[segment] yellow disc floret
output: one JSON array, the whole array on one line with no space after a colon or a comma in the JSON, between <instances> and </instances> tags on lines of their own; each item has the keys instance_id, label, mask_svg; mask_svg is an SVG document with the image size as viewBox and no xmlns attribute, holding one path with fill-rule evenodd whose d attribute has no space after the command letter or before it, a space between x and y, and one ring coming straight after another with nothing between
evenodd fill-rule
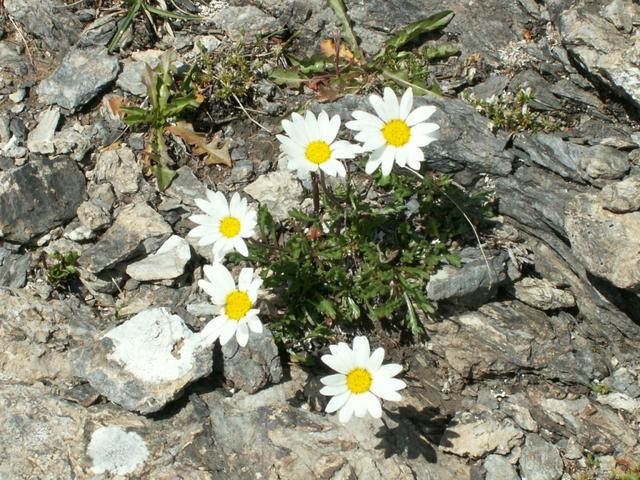
<instances>
[{"instance_id":1,"label":"yellow disc floret","mask_svg":"<svg viewBox=\"0 0 640 480\"><path fill-rule=\"evenodd\" d=\"M232 238L238 235L241 229L241 224L239 219L231 216L227 216L222 219L220 223L219 230L224 236L228 238Z\"/></svg>"},{"instance_id":2,"label":"yellow disc floret","mask_svg":"<svg viewBox=\"0 0 640 480\"><path fill-rule=\"evenodd\" d=\"M406 122L400 119L395 119L386 123L382 130L383 135L388 144L392 146L399 147L403 146L409 142L411 134L410 128L406 123Z\"/></svg>"},{"instance_id":3,"label":"yellow disc floret","mask_svg":"<svg viewBox=\"0 0 640 480\"><path fill-rule=\"evenodd\" d=\"M330 159L331 154L331 150L329 146L326 142L322 141L313 141L307 145L305 153L307 160L313 163L318 165L323 163Z\"/></svg>"},{"instance_id":4,"label":"yellow disc floret","mask_svg":"<svg viewBox=\"0 0 640 480\"><path fill-rule=\"evenodd\" d=\"M232 292L227 296L225 304L225 315L231 320L238 321L243 318L252 307L252 302L248 295L245 291L237 290Z\"/></svg>"},{"instance_id":5,"label":"yellow disc floret","mask_svg":"<svg viewBox=\"0 0 640 480\"><path fill-rule=\"evenodd\" d=\"M358 394L366 392L370 389L372 382L372 377L368 370L361 368L357 368L352 370L347 374L346 379L347 386L349 390L353 393Z\"/></svg>"}]
</instances>

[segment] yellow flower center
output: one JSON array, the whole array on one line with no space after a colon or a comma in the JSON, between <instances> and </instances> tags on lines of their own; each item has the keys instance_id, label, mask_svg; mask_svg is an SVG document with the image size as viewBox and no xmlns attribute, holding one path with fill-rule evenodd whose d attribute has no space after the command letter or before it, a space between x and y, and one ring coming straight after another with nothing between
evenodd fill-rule
<instances>
[{"instance_id":1,"label":"yellow flower center","mask_svg":"<svg viewBox=\"0 0 640 480\"><path fill-rule=\"evenodd\" d=\"M370 373L366 369L362 368L357 368L352 370L347 374L346 379L347 386L349 390L353 393L358 394L366 392L370 389L372 382L372 377Z\"/></svg>"},{"instance_id":2,"label":"yellow flower center","mask_svg":"<svg viewBox=\"0 0 640 480\"><path fill-rule=\"evenodd\" d=\"M220 223L219 230L222 234L228 238L232 238L238 235L241 229L241 224L239 219L231 216L227 216L222 219Z\"/></svg>"},{"instance_id":3,"label":"yellow flower center","mask_svg":"<svg viewBox=\"0 0 640 480\"><path fill-rule=\"evenodd\" d=\"M330 158L331 154L331 150L329 146L326 142L322 141L313 141L308 144L306 148L305 154L307 159L311 162L315 164L321 164L325 162Z\"/></svg>"},{"instance_id":4,"label":"yellow flower center","mask_svg":"<svg viewBox=\"0 0 640 480\"><path fill-rule=\"evenodd\" d=\"M411 134L410 127L406 123L406 122L400 119L395 119L386 123L382 130L383 135L388 144L397 147L403 146L409 142Z\"/></svg>"},{"instance_id":5,"label":"yellow flower center","mask_svg":"<svg viewBox=\"0 0 640 480\"><path fill-rule=\"evenodd\" d=\"M228 318L235 321L238 321L243 318L252 307L252 302L248 295L245 291L236 290L232 292L227 296L225 304L225 313Z\"/></svg>"}]
</instances>

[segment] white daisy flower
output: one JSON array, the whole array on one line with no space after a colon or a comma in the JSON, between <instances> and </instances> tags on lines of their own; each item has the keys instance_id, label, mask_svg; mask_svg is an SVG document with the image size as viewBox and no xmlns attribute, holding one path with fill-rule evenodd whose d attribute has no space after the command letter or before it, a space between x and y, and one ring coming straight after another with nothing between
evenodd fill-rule
<instances>
[{"instance_id":1,"label":"white daisy flower","mask_svg":"<svg viewBox=\"0 0 640 480\"><path fill-rule=\"evenodd\" d=\"M257 222L257 212L248 206L246 199L241 199L238 193L234 193L229 204L221 192L206 191L207 199L195 199L196 204L205 214L192 215L189 219L199 225L190 231L188 236L195 237L200 237L199 244L203 246L213 244L213 254L215 262L221 260L225 254L235 249L244 256L248 256L248 250L244 239L254 235Z\"/></svg>"},{"instance_id":2,"label":"white daisy flower","mask_svg":"<svg viewBox=\"0 0 640 480\"><path fill-rule=\"evenodd\" d=\"M384 99L374 94L369 97L370 102L378 116L362 111L355 111L351 114L355 119L344 124L347 128L358 131L354 139L363 143L363 150L373 152L365 167L366 173L371 174L380 166L383 175L388 175L392 170L394 162L403 167L407 166L415 170L420 170L420 163L424 161L424 155L421 148L429 144L437 139L435 133L440 127L434 123L425 123L437 109L433 106L421 106L412 111L413 103L413 93L411 88L407 89L399 102L393 90L387 87L384 90Z\"/></svg>"},{"instance_id":3,"label":"white daisy flower","mask_svg":"<svg viewBox=\"0 0 640 480\"><path fill-rule=\"evenodd\" d=\"M283 120L282 125L287 135L276 135L281 144L281 150L288 160L287 167L291 170L297 170L298 177L308 176L309 172L315 172L319 169L331 176L346 176L346 170L340 159L353 159L361 151L360 147L343 140L335 140L341 124L340 118L337 114L330 119L324 110L316 118L313 113L308 111L304 117L297 113L292 113L292 120Z\"/></svg>"},{"instance_id":4,"label":"white daisy flower","mask_svg":"<svg viewBox=\"0 0 640 480\"><path fill-rule=\"evenodd\" d=\"M254 270L250 268L243 268L239 275L237 288L231 273L221 263L215 263L211 265L206 265L203 270L207 280L199 280L198 285L211 297L213 304L219 308L218 315L205 326L200 333L201 338L212 344L218 337L222 346L226 344L235 334L239 346L246 346L249 336L249 329L256 333L261 333L263 327L258 315L260 309L253 308L258 298L258 292L263 280L254 277Z\"/></svg>"},{"instance_id":5,"label":"white daisy flower","mask_svg":"<svg viewBox=\"0 0 640 480\"><path fill-rule=\"evenodd\" d=\"M344 423L348 421L354 413L358 417L364 417L367 412L374 418L380 418L382 414L380 399L395 401L400 401L401 397L398 391L405 388L406 384L401 380L392 377L401 372L402 366L398 364L390 364L382 365L384 357L384 348L378 348L371 355L368 339L363 336L354 337L353 350L344 342L329 346L331 353L322 357L322 361L338 373L321 378L321 382L325 385L320 391L321 394L334 397L329 401L325 411L330 413L340 410L339 420Z\"/></svg>"}]
</instances>

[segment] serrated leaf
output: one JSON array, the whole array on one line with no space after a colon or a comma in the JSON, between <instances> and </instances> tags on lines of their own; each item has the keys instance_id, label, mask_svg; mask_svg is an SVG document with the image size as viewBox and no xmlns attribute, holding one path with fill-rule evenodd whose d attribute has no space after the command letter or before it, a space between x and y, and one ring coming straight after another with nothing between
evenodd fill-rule
<instances>
[{"instance_id":1,"label":"serrated leaf","mask_svg":"<svg viewBox=\"0 0 640 480\"><path fill-rule=\"evenodd\" d=\"M324 298L315 303L316 309L322 314L332 319L336 319L337 313L334 304L331 300Z\"/></svg>"},{"instance_id":2,"label":"serrated leaf","mask_svg":"<svg viewBox=\"0 0 640 480\"><path fill-rule=\"evenodd\" d=\"M161 163L156 163L154 170L158 187L161 192L165 190L171 183L176 174L176 172L165 166L160 164Z\"/></svg>"},{"instance_id":3,"label":"serrated leaf","mask_svg":"<svg viewBox=\"0 0 640 480\"><path fill-rule=\"evenodd\" d=\"M383 77L392 81L404 88L412 88L413 92L415 96L426 95L436 95L425 83L420 81L411 79L406 71L393 71L385 68L382 73Z\"/></svg>"},{"instance_id":4,"label":"serrated leaf","mask_svg":"<svg viewBox=\"0 0 640 480\"><path fill-rule=\"evenodd\" d=\"M300 73L305 74L323 73L336 67L334 61L326 58L320 55L315 55L313 56L299 59L292 56L287 57Z\"/></svg>"},{"instance_id":5,"label":"serrated leaf","mask_svg":"<svg viewBox=\"0 0 640 480\"><path fill-rule=\"evenodd\" d=\"M435 14L429 17L412 23L404 27L391 38L387 43L387 48L398 49L415 39L424 34L445 27L455 15L452 11L447 10Z\"/></svg>"},{"instance_id":6,"label":"serrated leaf","mask_svg":"<svg viewBox=\"0 0 640 480\"><path fill-rule=\"evenodd\" d=\"M269 72L269 76L274 83L281 85L286 85L292 87L297 87L308 80L308 77L306 77L296 70L295 69L275 68Z\"/></svg>"},{"instance_id":7,"label":"serrated leaf","mask_svg":"<svg viewBox=\"0 0 640 480\"><path fill-rule=\"evenodd\" d=\"M334 11L340 22L343 36L349 47L357 59L362 59L364 56L358 44L357 39L351 27L351 23L346 11L346 7L343 0L328 0L329 5Z\"/></svg>"}]
</instances>

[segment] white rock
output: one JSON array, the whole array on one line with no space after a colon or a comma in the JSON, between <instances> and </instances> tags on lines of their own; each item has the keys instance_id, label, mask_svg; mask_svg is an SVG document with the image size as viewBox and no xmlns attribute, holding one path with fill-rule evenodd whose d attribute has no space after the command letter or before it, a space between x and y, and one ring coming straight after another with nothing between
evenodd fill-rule
<instances>
[{"instance_id":1,"label":"white rock","mask_svg":"<svg viewBox=\"0 0 640 480\"><path fill-rule=\"evenodd\" d=\"M266 206L275 220L281 221L289 217L288 212L294 208L301 208L301 203L303 195L303 189L299 182L293 174L288 171L275 171L259 177L256 181L245 187L244 192Z\"/></svg>"},{"instance_id":2,"label":"white rock","mask_svg":"<svg viewBox=\"0 0 640 480\"><path fill-rule=\"evenodd\" d=\"M26 94L26 93L25 89L21 88L9 95L9 99L14 103L20 103L25 98Z\"/></svg>"},{"instance_id":3,"label":"white rock","mask_svg":"<svg viewBox=\"0 0 640 480\"><path fill-rule=\"evenodd\" d=\"M629 396L623 393L614 392L606 395L597 395L597 401L602 404L608 405L617 410L625 410L635 415L635 414L640 413L640 401Z\"/></svg>"},{"instance_id":4,"label":"white rock","mask_svg":"<svg viewBox=\"0 0 640 480\"><path fill-rule=\"evenodd\" d=\"M135 280L142 281L163 280L176 278L184 273L185 267L191 257L191 250L188 242L179 236L173 235L160 247L156 253L148 256L144 259L127 266L126 273Z\"/></svg>"},{"instance_id":5,"label":"white rock","mask_svg":"<svg viewBox=\"0 0 640 480\"><path fill-rule=\"evenodd\" d=\"M60 109L56 107L48 110L42 115L36 128L29 132L27 143L28 150L33 153L48 154L54 153L54 145L53 140L55 131L58 125L60 117Z\"/></svg>"},{"instance_id":6,"label":"white rock","mask_svg":"<svg viewBox=\"0 0 640 480\"><path fill-rule=\"evenodd\" d=\"M115 361L122 365L124 369L137 378L145 382L158 384L170 382L186 375L194 366L195 358L197 353L208 346L202 342L201 337L191 331L179 316L170 314L164 307L141 312L123 324L109 331L105 336L113 342L114 348L108 356L109 360Z\"/></svg>"},{"instance_id":7,"label":"white rock","mask_svg":"<svg viewBox=\"0 0 640 480\"><path fill-rule=\"evenodd\" d=\"M145 462L149 455L145 442L136 432L127 432L118 426L100 427L93 434L87 449L87 453L93 463L91 468L92 472L97 474L108 473L119 475L129 474Z\"/></svg>"},{"instance_id":8,"label":"white rock","mask_svg":"<svg viewBox=\"0 0 640 480\"><path fill-rule=\"evenodd\" d=\"M142 172L131 149L124 146L116 150L111 150L105 151L99 154L93 172L93 178L96 183L107 182L112 184L115 192L119 196L137 192L142 178Z\"/></svg>"}]
</instances>

